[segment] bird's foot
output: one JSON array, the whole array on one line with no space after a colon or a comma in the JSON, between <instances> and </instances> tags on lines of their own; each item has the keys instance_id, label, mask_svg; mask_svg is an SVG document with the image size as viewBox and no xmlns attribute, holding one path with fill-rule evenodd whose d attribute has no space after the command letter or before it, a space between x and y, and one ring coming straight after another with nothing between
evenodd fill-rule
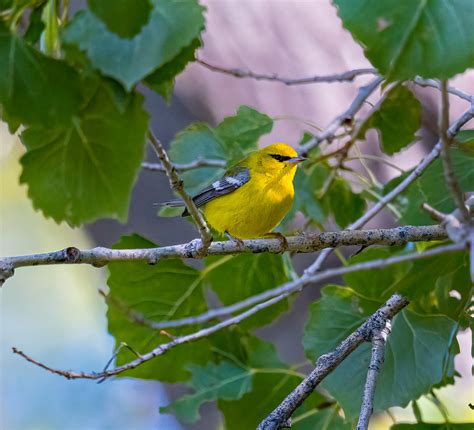
<instances>
[{"instance_id":1,"label":"bird's foot","mask_svg":"<svg viewBox=\"0 0 474 430\"><path fill-rule=\"evenodd\" d=\"M282 234L278 232L271 232L266 234L265 233L265 237L270 238L275 238L279 240L280 244L281 252L284 252L288 250L289 245L287 240L285 236Z\"/></svg>"},{"instance_id":2,"label":"bird's foot","mask_svg":"<svg viewBox=\"0 0 474 430\"><path fill-rule=\"evenodd\" d=\"M243 248L244 247L244 243L243 240L240 239L233 236L229 233L226 230L224 233L227 238L231 241L235 243L239 248Z\"/></svg>"}]
</instances>

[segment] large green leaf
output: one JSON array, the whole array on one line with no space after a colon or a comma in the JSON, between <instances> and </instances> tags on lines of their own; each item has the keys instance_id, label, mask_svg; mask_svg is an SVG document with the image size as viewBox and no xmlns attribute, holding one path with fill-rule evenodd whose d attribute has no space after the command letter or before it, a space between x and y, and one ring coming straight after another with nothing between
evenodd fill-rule
<instances>
[{"instance_id":1,"label":"large green leaf","mask_svg":"<svg viewBox=\"0 0 474 430\"><path fill-rule=\"evenodd\" d=\"M127 218L130 195L134 181L144 155L145 135L149 118L142 108L142 95L135 94L124 99L120 105L116 99L113 87L103 81L98 87L96 81L88 81L84 84L96 89L92 97L79 113L64 124L46 128L38 126L31 127L22 133L21 138L28 150L21 160L23 170L20 181L28 185L28 194L36 208L41 210L46 217L52 217L56 222L65 221L74 226L106 216L115 217L124 222Z\"/></svg>"},{"instance_id":2,"label":"large green leaf","mask_svg":"<svg viewBox=\"0 0 474 430\"><path fill-rule=\"evenodd\" d=\"M218 364L210 363L205 366L189 366L189 369L192 373L192 379L188 385L196 392L184 396L169 406L160 409L160 412L169 412L174 410L177 416L181 421L189 423L195 422L200 418L199 411L200 406L205 402L218 399L229 400L239 399L252 389L253 369L239 366L231 362L225 361Z\"/></svg>"},{"instance_id":3,"label":"large green leaf","mask_svg":"<svg viewBox=\"0 0 474 430\"><path fill-rule=\"evenodd\" d=\"M410 90L403 86L398 86L391 90L376 112L369 119L361 131L359 136L363 137L368 129L374 128L378 131L382 150L387 154L392 155L401 150L416 140L415 132L420 128L422 106L419 101Z\"/></svg>"},{"instance_id":4,"label":"large green leaf","mask_svg":"<svg viewBox=\"0 0 474 430\"><path fill-rule=\"evenodd\" d=\"M270 117L246 106L241 106L235 116L228 117L214 129L203 123L192 124L182 132L178 133L171 143L169 154L174 163L188 163L197 159L202 158L232 163L242 158L251 151L257 149L257 141L262 135L271 131L273 122ZM207 167L189 171L183 173L182 177L187 190L192 194L197 192L223 174L225 169L217 167Z\"/></svg>"},{"instance_id":5,"label":"large green leaf","mask_svg":"<svg viewBox=\"0 0 474 430\"><path fill-rule=\"evenodd\" d=\"M142 262L121 262L109 264L110 275L108 281L111 299L122 304L152 320L161 321L202 313L207 309L203 294L199 271L186 265L180 260L163 260L152 266ZM122 375L140 378L173 382L187 380L191 374L188 365L205 364L211 356L208 340L204 339L194 343L182 345L159 357L146 363L132 371L127 372ZM169 337L157 331L131 321L119 307L111 303L107 313L109 331L114 336L117 345L124 341L138 353L148 352L161 343L170 342ZM115 248L146 248L157 246L139 236L135 235L122 238ZM117 366L137 358L128 350L123 348L117 357ZM168 330L173 335L179 335L196 328L188 327Z\"/></svg>"},{"instance_id":6,"label":"large green leaf","mask_svg":"<svg viewBox=\"0 0 474 430\"><path fill-rule=\"evenodd\" d=\"M19 122L25 125L39 125L47 127L70 121L71 117L76 114L83 102L80 80L78 74L63 61L57 60L47 57L32 48L19 37L10 33L0 20L0 84L0 102L6 114L2 116L9 121Z\"/></svg>"},{"instance_id":7,"label":"large green leaf","mask_svg":"<svg viewBox=\"0 0 474 430\"><path fill-rule=\"evenodd\" d=\"M207 281L222 303L228 305L238 302L246 298L278 286L289 280L287 271L282 256L273 254L263 253L259 254L243 254L235 256L215 257L207 257L206 262ZM259 312L254 316L243 321L240 325L246 329L265 325L271 322L280 314L288 309L288 300L283 300L273 306Z\"/></svg>"},{"instance_id":8,"label":"large green leaf","mask_svg":"<svg viewBox=\"0 0 474 430\"><path fill-rule=\"evenodd\" d=\"M124 38L130 38L136 35L147 22L149 18L151 7L149 0L88 0L89 7L106 25L108 30Z\"/></svg>"},{"instance_id":9,"label":"large green leaf","mask_svg":"<svg viewBox=\"0 0 474 430\"><path fill-rule=\"evenodd\" d=\"M470 285L467 253L459 252L439 255L410 262L406 262L381 268L350 273L344 276L346 284L359 294L365 297L380 301L387 300L393 293L398 292L408 297L417 312L427 314L440 313L457 320L470 294ZM350 259L351 264L361 263L379 258L387 258L396 254L400 255L404 253L414 251L380 248L370 248ZM459 298L451 296L454 289L460 294Z\"/></svg>"},{"instance_id":10,"label":"large green leaf","mask_svg":"<svg viewBox=\"0 0 474 430\"><path fill-rule=\"evenodd\" d=\"M195 60L195 52L201 45L200 39L195 39L190 45L185 47L178 55L169 62L165 64L150 75L145 80L145 84L151 88L159 94L168 102L170 101L174 85L176 75L177 75L183 71L188 63Z\"/></svg>"},{"instance_id":11,"label":"large green leaf","mask_svg":"<svg viewBox=\"0 0 474 430\"><path fill-rule=\"evenodd\" d=\"M392 331L386 347L385 361L380 372L375 397L374 410L384 410L392 406L405 406L412 400L429 391L431 387L441 381L449 351L457 326L454 321L446 317L437 315L420 315L409 310L405 310L392 321ZM348 288L329 286L322 289L322 298L311 306L309 319L306 325L303 343L308 357L312 362L322 354L330 351L373 313L382 303L374 299L367 299ZM359 414L362 391L370 358L370 344L364 344L355 351L324 381L322 386L330 392L344 409L346 419L352 419Z\"/></svg>"},{"instance_id":12,"label":"large green leaf","mask_svg":"<svg viewBox=\"0 0 474 430\"><path fill-rule=\"evenodd\" d=\"M401 206L402 216L400 222L404 224L420 225L433 223L434 222L426 212L420 208L422 203L426 202L437 209L445 213L451 212L455 207L450 193L447 189L445 183L442 162L438 159L431 164L425 171L421 177L402 195L405 197L405 205ZM456 148L452 148L450 152L454 171L461 187L465 192L474 190L474 170L472 167L474 164L474 153ZM400 180L396 178L386 185L387 191Z\"/></svg>"},{"instance_id":13,"label":"large green leaf","mask_svg":"<svg viewBox=\"0 0 474 430\"><path fill-rule=\"evenodd\" d=\"M253 377L252 390L236 400L229 400L219 399L218 406L224 416L226 430L254 429L303 379L280 360L273 345L251 336L248 341L248 358L245 363L247 367L253 369ZM311 404L316 406L328 400L316 392L311 399Z\"/></svg>"},{"instance_id":14,"label":"large green leaf","mask_svg":"<svg viewBox=\"0 0 474 430\"><path fill-rule=\"evenodd\" d=\"M86 52L93 66L100 70L104 75L112 77L121 82L128 91L137 83L160 67L169 62L197 38L204 27L203 7L198 4L196 0L152 0L152 10L147 24L142 27L140 32L131 39L125 39L107 29L106 24L92 12L87 10L78 12L63 34L63 41L67 44L76 45L82 51Z\"/></svg>"},{"instance_id":15,"label":"large green leaf","mask_svg":"<svg viewBox=\"0 0 474 430\"><path fill-rule=\"evenodd\" d=\"M474 65L474 26L472 25L474 13L474 3L470 0L413 0L409 1L389 0L333 0L344 25L361 44L367 57L378 70L389 80L401 80L410 79L418 75L428 78L448 79Z\"/></svg>"}]
</instances>

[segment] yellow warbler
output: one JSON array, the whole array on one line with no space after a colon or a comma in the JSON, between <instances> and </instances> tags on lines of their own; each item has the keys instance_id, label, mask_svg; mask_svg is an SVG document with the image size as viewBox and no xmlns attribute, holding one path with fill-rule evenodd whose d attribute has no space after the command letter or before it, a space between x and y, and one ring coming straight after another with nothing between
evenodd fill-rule
<instances>
[{"instance_id":1,"label":"yellow warbler","mask_svg":"<svg viewBox=\"0 0 474 430\"><path fill-rule=\"evenodd\" d=\"M272 230L278 225L291 207L294 196L293 181L298 163L305 160L290 146L283 143L275 143L252 153L226 172L222 178L212 183L193 198L196 206L203 209L204 215L210 225L217 231L238 242L242 239L256 238L271 235ZM172 206L182 205L181 201L173 201L165 204ZM185 209L183 216L190 215Z\"/></svg>"}]
</instances>

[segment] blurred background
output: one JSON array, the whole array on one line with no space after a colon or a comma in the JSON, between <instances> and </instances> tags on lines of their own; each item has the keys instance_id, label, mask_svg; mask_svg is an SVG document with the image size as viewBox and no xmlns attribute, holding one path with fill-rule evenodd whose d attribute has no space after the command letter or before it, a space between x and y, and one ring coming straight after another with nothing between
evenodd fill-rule
<instances>
[{"instance_id":1,"label":"blurred background","mask_svg":"<svg viewBox=\"0 0 474 430\"><path fill-rule=\"evenodd\" d=\"M1 291L0 428L7 430L52 429L211 429L220 426L219 414L211 404L202 409L203 420L194 426L185 427L177 423L171 415L159 415L158 409L182 392L180 388L147 381L115 379L99 385L92 381L70 381L43 371L10 352L13 345L52 367L77 370L101 370L112 355L114 340L107 333L104 303L97 291L105 285L106 269L97 269L87 266L52 266L20 269ZM207 7L207 27L199 57L212 64L296 78L335 73L361 67L369 67L361 49L344 30L329 0L201 0ZM167 144L180 129L197 120L216 124L244 103L278 119L272 132L261 140L261 145L281 140L295 146L305 131L316 132L311 123L322 128L349 105L357 90L368 78L361 77L352 83L318 84L289 87L280 84L241 79L212 72L195 62L178 78L174 96L169 106L155 93L143 89L155 133ZM182 219L158 218L153 203L165 200L171 196L166 178L160 173L141 171L133 194L128 222L124 225L112 220L102 220L79 230L56 224L34 211L23 187L18 184L20 169L18 161L24 151L16 136L9 136L7 127L0 123L0 252L2 256L49 251L73 245L82 248L111 245L123 234L136 232L162 245L188 241L196 236L192 226ZM258 334L276 343L283 359L295 362L303 358L300 334L307 315L308 304L318 296L318 288L311 288L300 295L291 310L270 327L259 330ZM461 353L455 362L461 375L454 386L440 390L439 397L446 405L452 422L474 419L456 406L456 399L468 397L474 382L471 376L470 333L460 334ZM403 152L396 157L396 164L403 168L414 166L436 139L436 91L413 88L425 107L421 134L424 144ZM442 421L442 414L429 400L420 401L425 421ZM468 92L474 89L474 73L470 72L456 78L452 84ZM380 415L372 424L372 430L388 428L392 422L387 415ZM375 170L382 183L398 173L386 167ZM407 421L414 421L409 407L405 409L393 408L393 414ZM453 98L451 114L454 119L466 108L462 101ZM365 150L379 155L374 135L369 132ZM303 255L296 258L298 271L314 259L315 255ZM394 221L386 215L373 220L372 225L390 225ZM76 9L84 3L71 1ZM326 264L335 264L337 260L329 260ZM155 161L150 152L149 161Z\"/></svg>"}]
</instances>

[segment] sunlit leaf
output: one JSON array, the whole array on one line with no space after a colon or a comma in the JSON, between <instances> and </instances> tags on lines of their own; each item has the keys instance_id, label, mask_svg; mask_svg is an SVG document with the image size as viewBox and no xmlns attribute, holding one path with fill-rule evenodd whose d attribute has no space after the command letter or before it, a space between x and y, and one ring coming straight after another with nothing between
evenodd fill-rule
<instances>
[{"instance_id":1,"label":"sunlit leaf","mask_svg":"<svg viewBox=\"0 0 474 430\"><path fill-rule=\"evenodd\" d=\"M367 57L378 70L389 80L403 80L413 78L418 75L428 78L446 79L462 72L474 64L474 28L472 24L473 6L471 0L452 0L448 2L443 0L413 0L409 1L387 0L382 2L377 0L333 0L344 26L363 47Z\"/></svg>"}]
</instances>

